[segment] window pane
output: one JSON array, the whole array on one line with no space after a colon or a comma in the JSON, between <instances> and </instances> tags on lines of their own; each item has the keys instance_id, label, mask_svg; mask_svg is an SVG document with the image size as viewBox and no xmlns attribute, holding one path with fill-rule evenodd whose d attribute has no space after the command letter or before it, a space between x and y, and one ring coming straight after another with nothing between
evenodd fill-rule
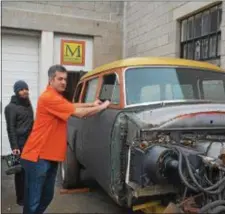
<instances>
[{"instance_id":1,"label":"window pane","mask_svg":"<svg viewBox=\"0 0 225 214\"><path fill-rule=\"evenodd\" d=\"M204 39L202 41L202 58L204 59L208 58L208 54L209 50L208 49L209 45L208 42L208 38Z\"/></svg>"},{"instance_id":2,"label":"window pane","mask_svg":"<svg viewBox=\"0 0 225 214\"><path fill-rule=\"evenodd\" d=\"M220 56L221 54L221 36L219 33L217 43L217 56Z\"/></svg>"},{"instance_id":3,"label":"window pane","mask_svg":"<svg viewBox=\"0 0 225 214\"><path fill-rule=\"evenodd\" d=\"M220 30L221 28L222 14L222 5L223 4L219 5L218 10L218 16L217 29Z\"/></svg>"},{"instance_id":4,"label":"window pane","mask_svg":"<svg viewBox=\"0 0 225 214\"><path fill-rule=\"evenodd\" d=\"M165 100L172 100L174 97L171 84L166 84L165 89Z\"/></svg>"},{"instance_id":5,"label":"window pane","mask_svg":"<svg viewBox=\"0 0 225 214\"><path fill-rule=\"evenodd\" d=\"M95 101L95 97L97 90L98 83L98 79L97 78L89 81L88 80L87 86L86 93L84 101L87 102L93 102Z\"/></svg>"},{"instance_id":6,"label":"window pane","mask_svg":"<svg viewBox=\"0 0 225 214\"><path fill-rule=\"evenodd\" d=\"M186 58L190 59L193 59L193 42L189 42L191 43L188 43L188 57Z\"/></svg>"},{"instance_id":7,"label":"window pane","mask_svg":"<svg viewBox=\"0 0 225 214\"><path fill-rule=\"evenodd\" d=\"M209 12L210 11L207 11L203 13L202 18L202 29L201 33L202 31L201 35L204 36L202 35L207 35L209 33L210 29L209 25L210 27Z\"/></svg>"},{"instance_id":8,"label":"window pane","mask_svg":"<svg viewBox=\"0 0 225 214\"><path fill-rule=\"evenodd\" d=\"M194 99L193 85L183 84L182 85L176 84L167 84L165 90L165 98L166 100L181 99Z\"/></svg>"},{"instance_id":9,"label":"window pane","mask_svg":"<svg viewBox=\"0 0 225 214\"><path fill-rule=\"evenodd\" d=\"M220 72L215 72L211 71L188 68L155 68L143 67L141 68L129 68L125 73L125 78L126 100L127 104L136 104L146 102L158 101L172 99L182 99L186 100L191 99L206 99L217 100L219 99L225 101L225 91L221 89L221 85L216 87L214 81L225 81L225 74ZM205 97L201 90L199 88L204 81L210 82L205 86L204 91L206 91ZM215 97L214 93L217 93L216 97Z\"/></svg>"},{"instance_id":10,"label":"window pane","mask_svg":"<svg viewBox=\"0 0 225 214\"><path fill-rule=\"evenodd\" d=\"M192 39L193 37L193 28L194 30L193 21L193 17L192 17L188 19L188 25L187 23L188 26L187 39Z\"/></svg>"},{"instance_id":11,"label":"window pane","mask_svg":"<svg viewBox=\"0 0 225 214\"><path fill-rule=\"evenodd\" d=\"M201 44L200 40L197 40L195 43L195 60L200 60L201 56Z\"/></svg>"},{"instance_id":12,"label":"window pane","mask_svg":"<svg viewBox=\"0 0 225 214\"><path fill-rule=\"evenodd\" d=\"M149 85L151 86L146 86L141 89L140 101L137 101L142 103L152 101L150 102L159 101L160 99L160 86L158 85Z\"/></svg>"},{"instance_id":13,"label":"window pane","mask_svg":"<svg viewBox=\"0 0 225 214\"><path fill-rule=\"evenodd\" d=\"M103 84L101 89L100 96L99 95L100 100L104 101L105 100L109 100L113 102L111 103L117 104L119 101L119 83L118 85L116 74L111 74L103 77Z\"/></svg>"},{"instance_id":14,"label":"window pane","mask_svg":"<svg viewBox=\"0 0 225 214\"><path fill-rule=\"evenodd\" d=\"M214 59L219 57L221 53L221 40L220 31L220 27L222 19L222 4L214 6L190 17L185 19L186 20L181 21L181 57L189 59L201 60Z\"/></svg>"},{"instance_id":15,"label":"window pane","mask_svg":"<svg viewBox=\"0 0 225 214\"><path fill-rule=\"evenodd\" d=\"M211 27L211 32L213 32L217 31L217 26L218 14L217 7L215 7L211 9L211 21L210 19Z\"/></svg>"},{"instance_id":16,"label":"window pane","mask_svg":"<svg viewBox=\"0 0 225 214\"><path fill-rule=\"evenodd\" d=\"M119 84L120 83L116 82L113 93L111 102L114 104L119 104L120 102L120 89Z\"/></svg>"},{"instance_id":17,"label":"window pane","mask_svg":"<svg viewBox=\"0 0 225 214\"><path fill-rule=\"evenodd\" d=\"M187 20L183 20L185 21L182 21L181 26L181 35L182 33L181 37L181 41L186 41L187 39Z\"/></svg>"},{"instance_id":18,"label":"window pane","mask_svg":"<svg viewBox=\"0 0 225 214\"><path fill-rule=\"evenodd\" d=\"M210 39L209 57L215 57L216 55L216 36L212 36Z\"/></svg>"},{"instance_id":19,"label":"window pane","mask_svg":"<svg viewBox=\"0 0 225 214\"><path fill-rule=\"evenodd\" d=\"M183 53L183 58L187 58L187 44L183 44L183 52L182 55Z\"/></svg>"},{"instance_id":20,"label":"window pane","mask_svg":"<svg viewBox=\"0 0 225 214\"><path fill-rule=\"evenodd\" d=\"M203 85L204 99L215 100L223 100L224 102L225 98L225 95L224 90L225 92L224 85L224 84L222 80L210 80L206 81L206 80L202 83Z\"/></svg>"},{"instance_id":21,"label":"window pane","mask_svg":"<svg viewBox=\"0 0 225 214\"><path fill-rule=\"evenodd\" d=\"M202 24L201 14L197 14L195 17L194 24L194 37L198 37L201 36L201 32Z\"/></svg>"}]
</instances>

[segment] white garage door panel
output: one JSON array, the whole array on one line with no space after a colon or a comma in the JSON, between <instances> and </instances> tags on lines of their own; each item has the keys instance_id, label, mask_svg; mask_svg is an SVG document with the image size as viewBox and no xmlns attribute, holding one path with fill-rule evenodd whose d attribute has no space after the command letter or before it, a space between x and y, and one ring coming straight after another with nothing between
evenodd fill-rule
<instances>
[{"instance_id":1,"label":"white garage door panel","mask_svg":"<svg viewBox=\"0 0 225 214\"><path fill-rule=\"evenodd\" d=\"M4 53L20 54L23 55L35 55L35 56L39 53L35 50L34 50L31 48L27 49L29 48L24 47L10 48L13 46L9 46L6 48L2 48L2 53L4 50Z\"/></svg>"},{"instance_id":2,"label":"white garage door panel","mask_svg":"<svg viewBox=\"0 0 225 214\"><path fill-rule=\"evenodd\" d=\"M19 71L17 70L19 69L23 71L22 73L26 73L24 74L29 75L29 72L34 71L32 70L37 71L38 71L38 68L35 68L35 65L39 63L35 62L31 62L25 61L26 62L21 61L23 62L13 61L15 62L9 61L4 61L4 63L2 65L2 69L9 72L15 71Z\"/></svg>"},{"instance_id":3,"label":"white garage door panel","mask_svg":"<svg viewBox=\"0 0 225 214\"><path fill-rule=\"evenodd\" d=\"M24 70L20 70L19 67L17 71L11 71L3 70L9 74L5 77L8 79L12 79L11 78L15 79L15 75L17 75L17 77L21 76L21 74L29 75L27 77L27 79L32 80L34 80L34 75L35 77L35 78L38 77L38 73L37 73L38 71L37 70L35 71L32 70L31 72L25 72ZM35 80L36 82L36 78Z\"/></svg>"},{"instance_id":4,"label":"white garage door panel","mask_svg":"<svg viewBox=\"0 0 225 214\"><path fill-rule=\"evenodd\" d=\"M20 47L12 48L14 46L9 46L2 48L2 51L4 51L4 53L21 54L22 55L37 55L38 53L38 51L37 50L33 50L33 48Z\"/></svg>"},{"instance_id":5,"label":"white garage door panel","mask_svg":"<svg viewBox=\"0 0 225 214\"><path fill-rule=\"evenodd\" d=\"M10 86L11 88L12 91L12 82L14 82L15 78L15 76L12 76L11 72L8 77L4 79L5 83L5 87ZM33 85L37 85L38 84L34 78L36 78L37 80L38 76L37 74L33 72L34 73L29 74L34 76L32 77L27 77L26 80L30 82L29 83L33 86ZM13 74L17 75L18 74L17 72L13 72ZM5 90L5 92L8 92L8 90ZM19 74L21 77L21 73ZM19 80L19 75L18 77Z\"/></svg>"},{"instance_id":6,"label":"white garage door panel","mask_svg":"<svg viewBox=\"0 0 225 214\"><path fill-rule=\"evenodd\" d=\"M35 55L31 55L25 54L24 55L20 54L20 55L12 53L6 53L2 56L2 60L7 61L13 61L13 59L16 59L17 61L24 62L38 62L37 59L38 61L36 54Z\"/></svg>"},{"instance_id":7,"label":"white garage door panel","mask_svg":"<svg viewBox=\"0 0 225 214\"><path fill-rule=\"evenodd\" d=\"M2 42L4 42L4 47L8 46L19 47L36 48L38 48L39 44L40 43L34 42L34 40L38 41L39 38L33 36L29 36L28 38L28 36L16 35L5 34L6 36L5 38L3 35ZM16 41L15 39L16 37Z\"/></svg>"},{"instance_id":8,"label":"white garage door panel","mask_svg":"<svg viewBox=\"0 0 225 214\"><path fill-rule=\"evenodd\" d=\"M13 35L3 34L2 37L2 117L2 143L3 141L2 148L2 155L5 155L11 153L11 150L9 144L6 128L5 118L4 114L4 110L6 106L9 102L13 93L13 87L14 83L18 80L24 80L28 83L30 90L30 98L35 112L38 95L38 90L39 78L38 74L39 70L39 38L35 37L18 35Z\"/></svg>"}]
</instances>

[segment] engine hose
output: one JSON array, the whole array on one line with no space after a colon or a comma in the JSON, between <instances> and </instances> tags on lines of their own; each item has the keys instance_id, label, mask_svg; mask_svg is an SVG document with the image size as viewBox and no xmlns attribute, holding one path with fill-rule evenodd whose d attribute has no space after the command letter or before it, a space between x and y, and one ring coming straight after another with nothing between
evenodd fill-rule
<instances>
[{"instance_id":1,"label":"engine hose","mask_svg":"<svg viewBox=\"0 0 225 214\"><path fill-rule=\"evenodd\" d=\"M182 169L182 165L183 157L182 153L178 150L179 156L179 166L178 164L179 169L178 167L180 177L186 186L192 190L196 192L199 192L199 190L188 182L183 174Z\"/></svg>"},{"instance_id":2,"label":"engine hose","mask_svg":"<svg viewBox=\"0 0 225 214\"><path fill-rule=\"evenodd\" d=\"M186 162L189 174L191 178L194 183L199 189L200 190L206 193L211 194L218 194L224 189L220 188L219 189L214 191L209 191L216 188L217 188L218 184L212 186L207 188L203 188L198 182L195 177L191 169L190 163L187 157L187 156L184 155L185 162ZM223 178L222 180L224 180L223 182L225 181Z\"/></svg>"},{"instance_id":3,"label":"engine hose","mask_svg":"<svg viewBox=\"0 0 225 214\"><path fill-rule=\"evenodd\" d=\"M200 190L205 192L209 194L218 194L223 190L224 186L224 184L222 189L221 187L221 183L222 185L225 181L225 178L224 178L217 183L212 185L212 186L207 188L203 188L198 182L195 177L191 169L191 166L189 161L186 155L184 155L178 148L178 150L184 157L188 170L189 174L192 179L194 183ZM214 189L216 188L219 188L219 190L213 191L209 191Z\"/></svg>"},{"instance_id":4,"label":"engine hose","mask_svg":"<svg viewBox=\"0 0 225 214\"><path fill-rule=\"evenodd\" d=\"M224 187L225 181L225 176L224 178L220 180L216 183L215 184L211 184L211 186L203 189L207 190L205 191L209 191L217 188L221 188L222 183ZM185 159L187 163L187 165L191 166L190 165L190 163L187 157L185 155ZM191 173L193 177L194 175L193 173L190 168L190 175Z\"/></svg>"},{"instance_id":5,"label":"engine hose","mask_svg":"<svg viewBox=\"0 0 225 214\"><path fill-rule=\"evenodd\" d=\"M225 178L224 178L218 182L207 188L203 188L197 181L195 178L193 173L191 169L190 163L187 157L183 154L182 150L177 147L171 146L173 148L177 151L179 155L178 164L178 171L181 179L187 187L196 192L202 191L207 193L210 194L218 194L222 192L225 186L223 184L223 187L219 186L225 182ZM188 171L192 179L192 180L198 188L195 187L188 182L183 174L182 169L182 163L183 155L188 169ZM218 190L214 191L209 191L217 188L219 188ZM170 147L166 146L164 146L168 148Z\"/></svg>"},{"instance_id":6,"label":"engine hose","mask_svg":"<svg viewBox=\"0 0 225 214\"><path fill-rule=\"evenodd\" d=\"M188 182L184 176L182 170L182 153L178 150L179 155L178 168L179 174L181 179L187 187L196 192L198 192L198 189L193 186L190 184Z\"/></svg>"},{"instance_id":7,"label":"engine hose","mask_svg":"<svg viewBox=\"0 0 225 214\"><path fill-rule=\"evenodd\" d=\"M208 210L213 208L216 207L223 205L225 205L225 200L219 200L212 202L206 205L200 209L199 213L204 214L202 213L206 213L207 210L208 212Z\"/></svg>"},{"instance_id":8,"label":"engine hose","mask_svg":"<svg viewBox=\"0 0 225 214\"><path fill-rule=\"evenodd\" d=\"M207 177L204 173L204 177L206 181L209 185L214 185Z\"/></svg>"},{"instance_id":9,"label":"engine hose","mask_svg":"<svg viewBox=\"0 0 225 214\"><path fill-rule=\"evenodd\" d=\"M225 213L225 206L219 206L215 208L210 212L213 214L218 214L222 212Z\"/></svg>"}]
</instances>

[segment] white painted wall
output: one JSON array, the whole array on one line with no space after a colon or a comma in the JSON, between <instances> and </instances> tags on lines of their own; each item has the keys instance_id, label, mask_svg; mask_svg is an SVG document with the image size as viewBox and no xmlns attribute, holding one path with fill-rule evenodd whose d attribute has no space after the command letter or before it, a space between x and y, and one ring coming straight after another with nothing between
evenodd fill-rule
<instances>
[{"instance_id":1,"label":"white painted wall","mask_svg":"<svg viewBox=\"0 0 225 214\"><path fill-rule=\"evenodd\" d=\"M48 71L49 67L53 65L53 53L54 49L53 48L54 40L54 36L53 32L42 31L41 36L41 40L40 47L39 52L40 50L40 61L39 68L40 66L39 81L39 92L42 93L46 88L48 84Z\"/></svg>"},{"instance_id":2,"label":"white painted wall","mask_svg":"<svg viewBox=\"0 0 225 214\"><path fill-rule=\"evenodd\" d=\"M64 65L68 71L78 71L82 70L87 71L91 71L93 68L93 39L89 37L78 36L62 35L55 34L54 39L54 64L60 64L61 43L62 38L63 39L80 41L84 41L86 42L85 47L85 66L72 66Z\"/></svg>"}]
</instances>

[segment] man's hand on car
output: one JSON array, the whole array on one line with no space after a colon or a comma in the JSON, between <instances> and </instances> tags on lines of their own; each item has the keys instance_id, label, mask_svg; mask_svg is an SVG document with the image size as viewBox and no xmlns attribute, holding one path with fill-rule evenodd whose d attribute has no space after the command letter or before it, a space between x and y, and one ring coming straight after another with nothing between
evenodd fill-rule
<instances>
[{"instance_id":1,"label":"man's hand on car","mask_svg":"<svg viewBox=\"0 0 225 214\"><path fill-rule=\"evenodd\" d=\"M101 109L105 109L110 105L110 101L107 100L105 101L101 104L99 105L103 108Z\"/></svg>"},{"instance_id":2,"label":"man's hand on car","mask_svg":"<svg viewBox=\"0 0 225 214\"><path fill-rule=\"evenodd\" d=\"M94 106L97 106L102 104L102 100L101 102L98 98L94 103Z\"/></svg>"}]
</instances>

